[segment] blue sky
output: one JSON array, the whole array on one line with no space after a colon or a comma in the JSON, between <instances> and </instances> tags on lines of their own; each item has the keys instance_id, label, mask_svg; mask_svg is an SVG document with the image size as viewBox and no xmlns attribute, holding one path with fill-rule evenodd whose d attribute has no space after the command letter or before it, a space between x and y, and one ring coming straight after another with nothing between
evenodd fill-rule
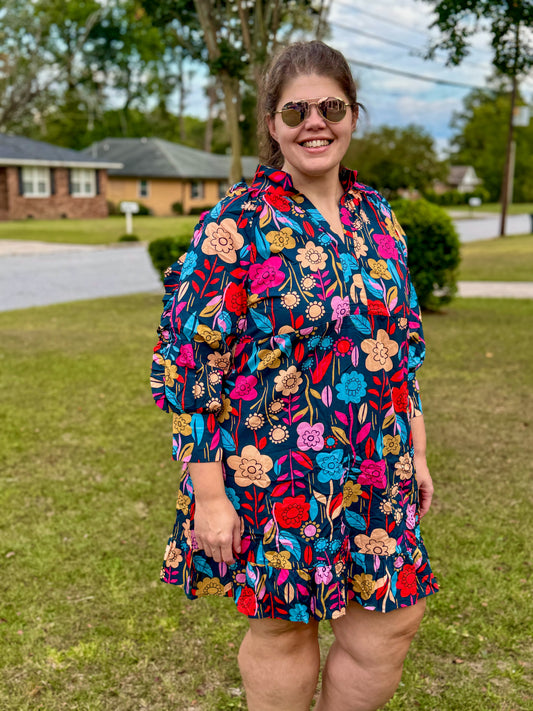
<instances>
[{"instance_id":1,"label":"blue sky","mask_svg":"<svg viewBox=\"0 0 533 711\"><path fill-rule=\"evenodd\" d=\"M331 34L327 42L344 53L347 58L428 77L476 86L485 86L492 73L490 39L486 33L478 33L473 40L471 53L459 67L446 67L444 55L435 61L426 61L416 55L423 52L436 32L428 29L432 19L431 4L418 0L331 0L330 12ZM362 118L359 131L385 124L399 126L415 123L425 128L434 137L438 151L444 151L452 132L450 125L453 112L461 109L462 101L471 89L432 83L353 65L352 70L359 87L359 99L368 111ZM200 116L205 115L205 102L199 81L192 91L187 102L187 110ZM533 103L533 75L521 87L526 100ZM377 35L381 40L368 36Z\"/></svg>"}]
</instances>

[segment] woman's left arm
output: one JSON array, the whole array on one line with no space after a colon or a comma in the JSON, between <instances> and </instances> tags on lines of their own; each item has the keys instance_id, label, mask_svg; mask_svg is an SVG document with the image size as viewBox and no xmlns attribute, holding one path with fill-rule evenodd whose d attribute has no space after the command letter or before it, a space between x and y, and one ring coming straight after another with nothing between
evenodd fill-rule
<instances>
[{"instance_id":1,"label":"woman's left arm","mask_svg":"<svg viewBox=\"0 0 533 711\"><path fill-rule=\"evenodd\" d=\"M411 428L413 440L415 472L419 490L419 497L420 517L422 518L428 511L431 505L434 489L431 475L428 468L426 457L426 435L424 418L421 414L411 419Z\"/></svg>"}]
</instances>

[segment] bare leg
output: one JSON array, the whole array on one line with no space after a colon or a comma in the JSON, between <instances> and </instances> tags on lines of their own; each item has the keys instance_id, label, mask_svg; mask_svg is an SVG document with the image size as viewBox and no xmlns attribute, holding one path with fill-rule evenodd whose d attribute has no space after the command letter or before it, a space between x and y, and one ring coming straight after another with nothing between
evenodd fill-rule
<instances>
[{"instance_id":1,"label":"bare leg","mask_svg":"<svg viewBox=\"0 0 533 711\"><path fill-rule=\"evenodd\" d=\"M324 668L321 693L314 711L376 711L392 697L400 681L405 657L422 618L425 608L425 600L421 600L416 605L399 609L386 613L366 610L356 603L349 603L346 616L332 621L335 640L330 649Z\"/></svg>"},{"instance_id":2,"label":"bare leg","mask_svg":"<svg viewBox=\"0 0 533 711\"><path fill-rule=\"evenodd\" d=\"M320 663L318 640L318 624L315 620L307 624L273 619L249 619L250 627L244 638L239 651L239 664L246 692L249 711L308 711L316 688Z\"/></svg>"}]
</instances>

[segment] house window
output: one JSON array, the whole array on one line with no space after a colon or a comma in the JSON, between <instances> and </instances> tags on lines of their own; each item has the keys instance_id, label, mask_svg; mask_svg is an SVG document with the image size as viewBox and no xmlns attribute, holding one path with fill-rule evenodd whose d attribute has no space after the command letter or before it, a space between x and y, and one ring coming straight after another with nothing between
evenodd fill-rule
<instances>
[{"instance_id":1,"label":"house window","mask_svg":"<svg viewBox=\"0 0 533 711\"><path fill-rule=\"evenodd\" d=\"M149 197L149 181L145 179L142 179L138 181L138 197L142 198L146 198Z\"/></svg>"},{"instance_id":2,"label":"house window","mask_svg":"<svg viewBox=\"0 0 533 711\"><path fill-rule=\"evenodd\" d=\"M96 194L96 175L95 170L89 169L72 169L70 178L71 184L71 195L74 197L94 197Z\"/></svg>"},{"instance_id":3,"label":"house window","mask_svg":"<svg viewBox=\"0 0 533 711\"><path fill-rule=\"evenodd\" d=\"M220 199L224 198L226 195L226 193L229 188L229 183L226 181L219 181L218 186L218 194Z\"/></svg>"},{"instance_id":4,"label":"house window","mask_svg":"<svg viewBox=\"0 0 533 711\"><path fill-rule=\"evenodd\" d=\"M51 193L50 186L50 168L30 167L22 167L22 179L23 195L27 197L49 197Z\"/></svg>"},{"instance_id":5,"label":"house window","mask_svg":"<svg viewBox=\"0 0 533 711\"><path fill-rule=\"evenodd\" d=\"M191 199L204 199L204 185L203 181L191 181L190 185L191 189Z\"/></svg>"}]
</instances>

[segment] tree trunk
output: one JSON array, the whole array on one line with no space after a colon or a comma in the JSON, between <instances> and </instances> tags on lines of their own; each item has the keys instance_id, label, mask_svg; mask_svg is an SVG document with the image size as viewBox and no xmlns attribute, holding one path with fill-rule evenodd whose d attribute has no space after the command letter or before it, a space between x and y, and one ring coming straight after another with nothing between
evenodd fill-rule
<instances>
[{"instance_id":1,"label":"tree trunk","mask_svg":"<svg viewBox=\"0 0 533 711\"><path fill-rule=\"evenodd\" d=\"M242 149L242 143L240 125L240 102L239 81L232 78L227 72L221 71L220 77L223 88L226 112L226 122L231 148L231 164L229 177L230 185L240 181L243 176L241 155Z\"/></svg>"},{"instance_id":2,"label":"tree trunk","mask_svg":"<svg viewBox=\"0 0 533 711\"><path fill-rule=\"evenodd\" d=\"M505 237L505 226L510 192L509 187L511 176L511 156L514 128L514 113L518 91L518 69L517 65L519 56L520 48L519 35L520 25L518 21L515 30L515 64L512 79L511 104L510 109L508 135L501 196L501 200L500 237Z\"/></svg>"}]
</instances>

